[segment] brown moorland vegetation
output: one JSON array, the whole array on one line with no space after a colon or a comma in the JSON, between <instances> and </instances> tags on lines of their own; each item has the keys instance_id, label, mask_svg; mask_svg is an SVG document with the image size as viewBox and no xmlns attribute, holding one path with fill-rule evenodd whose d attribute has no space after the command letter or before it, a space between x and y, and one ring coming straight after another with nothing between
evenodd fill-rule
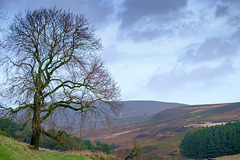
<instances>
[{"instance_id":1,"label":"brown moorland vegetation","mask_svg":"<svg viewBox=\"0 0 240 160\"><path fill-rule=\"evenodd\" d=\"M240 120L240 103L229 103L225 104L196 105L186 106L164 110L156 114L152 118L145 122L123 125L119 125L113 126L109 128L105 127L99 127L96 132L98 136L84 136L91 139L100 139L110 144L114 142L122 147L115 149L115 153L125 149L130 149L132 141L136 140L141 146L143 150L142 153L142 159L157 159L165 157L166 158L173 158L179 155L179 145L183 137L188 130L196 130L196 128L201 127L216 125L220 125L230 121L232 122Z\"/></svg>"}]
</instances>

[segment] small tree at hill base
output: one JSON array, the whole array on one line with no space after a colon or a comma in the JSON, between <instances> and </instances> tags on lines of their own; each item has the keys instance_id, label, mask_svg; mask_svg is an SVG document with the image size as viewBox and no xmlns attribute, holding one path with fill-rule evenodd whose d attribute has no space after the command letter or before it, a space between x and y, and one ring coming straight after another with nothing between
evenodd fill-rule
<instances>
[{"instance_id":1,"label":"small tree at hill base","mask_svg":"<svg viewBox=\"0 0 240 160\"><path fill-rule=\"evenodd\" d=\"M5 38L1 42L1 65L5 72L6 76L1 92L1 96L7 105L2 104L0 108L4 109L4 116L13 117L21 112L27 115L26 124L31 121L32 131L31 143L38 151L39 145L39 140L42 133L61 142L61 137L65 132L60 129L56 135L52 135L45 131L42 125L57 109L62 108L76 111L82 120L90 115L95 121L97 117L104 116L107 121L111 112L116 113L121 106L119 102L120 92L118 87L100 59L95 52L102 48L99 38L94 34L94 30L90 28L87 19L82 15L75 15L69 11L59 10L54 7L47 9L27 10L25 14L19 14L15 17L14 21L9 27L9 32L5 34Z\"/></svg>"}]
</instances>

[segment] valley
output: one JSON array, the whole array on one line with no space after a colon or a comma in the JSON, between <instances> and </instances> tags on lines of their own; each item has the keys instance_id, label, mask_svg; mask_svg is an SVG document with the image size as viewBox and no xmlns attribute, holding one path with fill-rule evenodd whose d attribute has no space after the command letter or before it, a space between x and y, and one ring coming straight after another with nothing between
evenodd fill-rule
<instances>
[{"instance_id":1,"label":"valley","mask_svg":"<svg viewBox=\"0 0 240 160\"><path fill-rule=\"evenodd\" d=\"M109 128L103 126L97 127L96 132L96 136L89 136L89 133L82 136L85 138L89 138L93 141L97 139L103 140L109 144L114 143L121 146L115 150L117 151L115 152L126 149L130 149L133 141L137 141L143 149L142 154L143 152L142 159L158 159L163 157L167 157L171 158L170 153L175 152L179 150L179 145L185 133L190 130L196 130L196 128L217 125L221 125L229 122L240 121L240 103L227 103L225 104L194 105L189 105L181 106L173 108L165 109L158 113L153 115L150 119L142 122L126 124L114 125Z\"/></svg>"},{"instance_id":2,"label":"valley","mask_svg":"<svg viewBox=\"0 0 240 160\"><path fill-rule=\"evenodd\" d=\"M154 160L163 158L168 159L179 157L181 158L179 148L181 141L187 131L194 131L199 128L204 127L208 127L218 125L223 125L229 122L240 121L240 103L209 104L199 105L190 105L175 103L171 103L151 101L128 101L122 102L124 105L123 109L120 111L118 116L114 117L112 123L109 127L100 121L95 129L95 132L90 131L87 124L82 133L82 139L90 139L92 143L97 140L104 141L110 145L114 143L116 147L111 153L118 155L124 151L133 149L133 141L136 141L140 145L142 154L141 158L144 159ZM69 125L69 122L75 122L68 128L73 128L70 133L75 136L79 137L79 120L72 111L65 110L64 115L58 112L57 116L52 118L59 127L64 127ZM49 127L48 121L46 122L45 127Z\"/></svg>"}]
</instances>

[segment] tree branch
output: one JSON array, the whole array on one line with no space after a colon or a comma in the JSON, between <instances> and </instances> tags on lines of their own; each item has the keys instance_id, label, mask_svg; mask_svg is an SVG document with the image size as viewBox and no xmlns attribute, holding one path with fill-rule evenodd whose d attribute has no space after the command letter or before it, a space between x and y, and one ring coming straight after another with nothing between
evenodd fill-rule
<instances>
[{"instance_id":1,"label":"tree branch","mask_svg":"<svg viewBox=\"0 0 240 160\"><path fill-rule=\"evenodd\" d=\"M64 131L58 131L58 134L55 136L49 133L42 129L41 128L41 132L47 136L58 141L62 146L63 142L61 138L62 135L64 134L68 136L68 134Z\"/></svg>"}]
</instances>

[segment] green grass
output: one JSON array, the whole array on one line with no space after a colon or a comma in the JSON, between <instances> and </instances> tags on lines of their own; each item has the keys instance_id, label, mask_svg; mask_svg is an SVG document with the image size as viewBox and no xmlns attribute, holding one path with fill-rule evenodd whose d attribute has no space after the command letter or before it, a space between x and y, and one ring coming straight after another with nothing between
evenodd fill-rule
<instances>
[{"instance_id":1,"label":"green grass","mask_svg":"<svg viewBox=\"0 0 240 160\"><path fill-rule=\"evenodd\" d=\"M39 159L45 160L49 160L47 159L52 160L90 160L92 159L84 156L83 156L71 154L62 154L54 153L40 152L36 152L36 154L41 158Z\"/></svg>"},{"instance_id":2,"label":"green grass","mask_svg":"<svg viewBox=\"0 0 240 160\"><path fill-rule=\"evenodd\" d=\"M17 141L10 138L4 136L0 134L0 159L3 160L117 160L117 159L108 155L100 154L87 154L86 156L81 154L82 153L74 153L66 154L46 152L41 152L32 150L27 147L21 143Z\"/></svg>"},{"instance_id":3,"label":"green grass","mask_svg":"<svg viewBox=\"0 0 240 160\"><path fill-rule=\"evenodd\" d=\"M0 159L5 160L12 160L17 159L22 160L26 159L33 160L37 160L41 158L37 156L37 155L25 146L22 144L10 138L6 137L2 135L0 135Z\"/></svg>"}]
</instances>

